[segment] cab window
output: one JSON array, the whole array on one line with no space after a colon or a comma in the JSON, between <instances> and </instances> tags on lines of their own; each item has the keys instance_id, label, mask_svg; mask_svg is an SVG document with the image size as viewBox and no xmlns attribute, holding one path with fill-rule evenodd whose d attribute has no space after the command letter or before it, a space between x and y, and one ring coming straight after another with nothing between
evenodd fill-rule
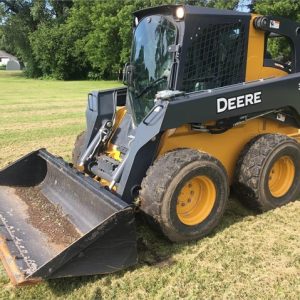
<instances>
[{"instance_id":1,"label":"cab window","mask_svg":"<svg viewBox=\"0 0 300 300\"><path fill-rule=\"evenodd\" d=\"M272 33L268 33L266 36L265 48L264 57L264 66L268 67L272 67L280 69L288 73L292 73L294 66L294 49L292 41L288 38L284 36Z\"/></svg>"}]
</instances>

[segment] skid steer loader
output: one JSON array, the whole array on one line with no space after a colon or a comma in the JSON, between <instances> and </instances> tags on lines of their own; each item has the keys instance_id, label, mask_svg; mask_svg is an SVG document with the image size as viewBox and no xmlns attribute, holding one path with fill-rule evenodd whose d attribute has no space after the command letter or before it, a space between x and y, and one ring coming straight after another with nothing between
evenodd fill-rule
<instances>
[{"instance_id":1,"label":"skid steer loader","mask_svg":"<svg viewBox=\"0 0 300 300\"><path fill-rule=\"evenodd\" d=\"M137 260L135 223L135 210L139 209L152 226L158 229L170 240L176 242L198 239L210 233L220 221L227 203L230 187L235 190L242 201L259 211L266 211L296 200L300 189L300 147L298 143L300 122L300 24L278 17L259 16L241 12L177 5L169 5L142 10L134 13L134 35L130 62L125 66L124 81L127 87L89 93L86 114L87 130L78 136L73 153L73 164L69 164L42 149L29 154L0 171L0 257L10 277L15 284L33 283L42 279L110 273L135 264ZM285 45L285 51L276 55L273 45ZM47 229L42 220L50 220L51 226Z\"/></svg>"}]
</instances>

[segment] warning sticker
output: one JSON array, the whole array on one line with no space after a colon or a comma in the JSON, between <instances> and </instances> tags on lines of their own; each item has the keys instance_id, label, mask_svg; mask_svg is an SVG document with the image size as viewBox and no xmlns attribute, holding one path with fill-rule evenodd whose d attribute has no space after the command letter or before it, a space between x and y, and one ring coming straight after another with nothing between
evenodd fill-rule
<instances>
[{"instance_id":1,"label":"warning sticker","mask_svg":"<svg viewBox=\"0 0 300 300\"><path fill-rule=\"evenodd\" d=\"M270 20L270 28L277 29L281 28L280 27L280 22L275 20Z\"/></svg>"}]
</instances>

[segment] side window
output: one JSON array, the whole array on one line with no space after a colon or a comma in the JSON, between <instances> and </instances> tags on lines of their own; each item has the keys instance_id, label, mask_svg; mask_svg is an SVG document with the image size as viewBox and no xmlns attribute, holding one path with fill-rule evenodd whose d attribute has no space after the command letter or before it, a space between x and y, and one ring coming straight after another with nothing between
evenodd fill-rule
<instances>
[{"instance_id":1,"label":"side window","mask_svg":"<svg viewBox=\"0 0 300 300\"><path fill-rule=\"evenodd\" d=\"M264 56L264 66L277 68L289 73L291 73L293 69L294 57L294 49L292 41L288 38L284 36L272 33L266 35L265 49Z\"/></svg>"},{"instance_id":2,"label":"side window","mask_svg":"<svg viewBox=\"0 0 300 300\"><path fill-rule=\"evenodd\" d=\"M243 81L244 71L245 49L246 45L245 38L245 28L243 24L239 22L238 23L216 24L211 24L206 27L196 26L197 31L190 39L190 44L187 51L183 77L183 91L190 92L215 88L238 83Z\"/></svg>"}]
</instances>

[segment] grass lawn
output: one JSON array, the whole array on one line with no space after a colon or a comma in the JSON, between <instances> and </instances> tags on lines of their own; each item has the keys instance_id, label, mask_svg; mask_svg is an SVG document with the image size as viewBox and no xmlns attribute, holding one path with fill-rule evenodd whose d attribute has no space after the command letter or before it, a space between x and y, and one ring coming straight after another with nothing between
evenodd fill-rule
<instances>
[{"instance_id":1,"label":"grass lawn","mask_svg":"<svg viewBox=\"0 0 300 300\"><path fill-rule=\"evenodd\" d=\"M150 230L140 222L138 226L140 260L138 265L116 274L70 279L53 280L34 286L15 289L10 283L0 263L0 299L154 299L176 299L180 298L197 299L300 299L300 201L261 215L256 215L243 207L235 199L231 199L222 223L212 235L199 241L182 244L172 244ZM104 89L116 86L118 82L88 81L67 82L32 80L24 79L20 73L0 71L0 167L37 148L45 147L51 152L70 160L70 155L75 137L85 126L84 114L87 93L94 89Z\"/></svg>"}]
</instances>

